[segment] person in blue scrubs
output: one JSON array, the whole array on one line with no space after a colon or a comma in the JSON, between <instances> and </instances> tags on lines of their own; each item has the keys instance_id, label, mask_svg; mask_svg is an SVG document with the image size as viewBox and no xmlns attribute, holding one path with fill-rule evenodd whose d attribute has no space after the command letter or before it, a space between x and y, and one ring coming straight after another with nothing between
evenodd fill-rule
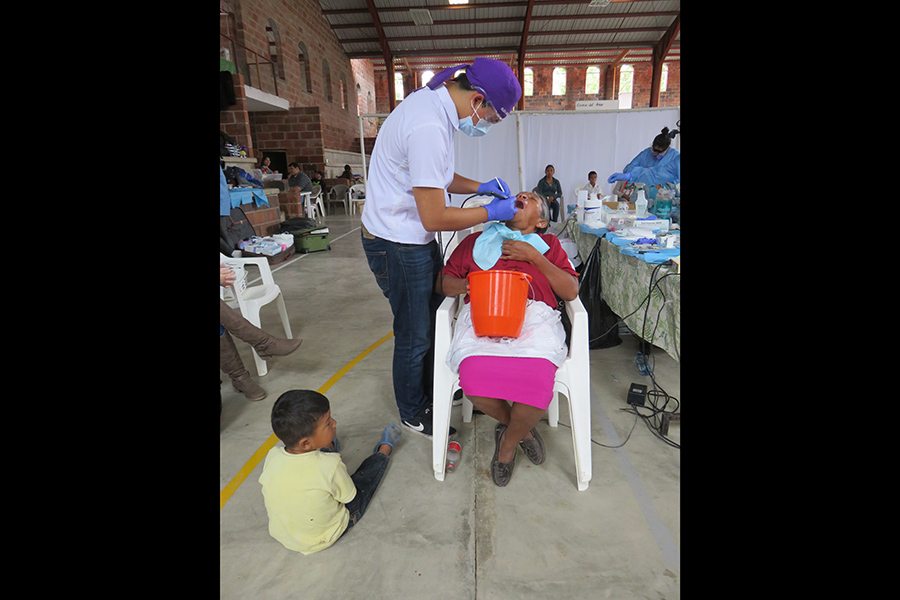
<instances>
[{"instance_id":1,"label":"person in blue scrubs","mask_svg":"<svg viewBox=\"0 0 900 600\"><path fill-rule=\"evenodd\" d=\"M663 185L667 183L680 183L680 154L678 150L670 147L671 141L680 131L675 129L670 132L668 128L664 127L661 133L654 138L652 145L641 152L625 166L623 172L616 172L610 175L607 181L611 183L622 181L647 184L649 198L653 198L655 194L655 184Z\"/></svg>"}]
</instances>

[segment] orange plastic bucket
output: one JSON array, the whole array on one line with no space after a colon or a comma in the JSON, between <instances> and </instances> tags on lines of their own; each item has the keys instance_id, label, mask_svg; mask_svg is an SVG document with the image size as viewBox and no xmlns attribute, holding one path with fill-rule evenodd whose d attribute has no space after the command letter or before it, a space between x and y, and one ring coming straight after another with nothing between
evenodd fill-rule
<instances>
[{"instance_id":1,"label":"orange plastic bucket","mask_svg":"<svg viewBox=\"0 0 900 600\"><path fill-rule=\"evenodd\" d=\"M532 279L531 275L515 271L499 270L474 271L468 275L471 312L474 331L477 336L502 337L516 338L520 335L524 321L529 284Z\"/></svg>"}]
</instances>

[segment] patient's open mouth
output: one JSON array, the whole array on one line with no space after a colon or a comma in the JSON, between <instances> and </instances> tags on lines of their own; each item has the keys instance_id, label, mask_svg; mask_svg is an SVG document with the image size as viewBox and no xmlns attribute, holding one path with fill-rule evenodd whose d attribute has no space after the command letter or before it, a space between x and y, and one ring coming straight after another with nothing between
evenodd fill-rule
<instances>
[{"instance_id":1,"label":"patient's open mouth","mask_svg":"<svg viewBox=\"0 0 900 600\"><path fill-rule=\"evenodd\" d=\"M525 207L525 202L522 200L517 198L515 201L515 205L517 209L524 209Z\"/></svg>"}]
</instances>

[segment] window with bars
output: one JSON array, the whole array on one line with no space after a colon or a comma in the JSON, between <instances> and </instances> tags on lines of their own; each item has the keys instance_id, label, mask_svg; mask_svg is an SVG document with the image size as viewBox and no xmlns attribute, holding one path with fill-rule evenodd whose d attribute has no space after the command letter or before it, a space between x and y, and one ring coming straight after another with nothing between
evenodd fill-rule
<instances>
[{"instance_id":1,"label":"window with bars","mask_svg":"<svg viewBox=\"0 0 900 600\"><path fill-rule=\"evenodd\" d=\"M592 66L587 68L585 79L585 94L599 94L600 88L600 67Z\"/></svg>"},{"instance_id":2,"label":"window with bars","mask_svg":"<svg viewBox=\"0 0 900 600\"><path fill-rule=\"evenodd\" d=\"M620 70L619 87L619 109L632 109L634 67L630 65L623 65Z\"/></svg>"},{"instance_id":3,"label":"window with bars","mask_svg":"<svg viewBox=\"0 0 900 600\"><path fill-rule=\"evenodd\" d=\"M330 67L328 61L323 58L323 74L324 96L329 102L333 102L333 97L332 92Z\"/></svg>"},{"instance_id":4,"label":"window with bars","mask_svg":"<svg viewBox=\"0 0 900 600\"><path fill-rule=\"evenodd\" d=\"M273 20L269 19L266 28L266 34L268 42L269 53L270 59L275 66L276 73L279 78L284 79L285 75L283 63L281 56L280 37L277 26Z\"/></svg>"},{"instance_id":5,"label":"window with bars","mask_svg":"<svg viewBox=\"0 0 900 600\"><path fill-rule=\"evenodd\" d=\"M557 67L553 69L552 76L552 95L557 96L561 96L566 94L566 69L563 67Z\"/></svg>"},{"instance_id":6,"label":"window with bars","mask_svg":"<svg viewBox=\"0 0 900 600\"><path fill-rule=\"evenodd\" d=\"M404 88L403 75L399 72L394 72L395 96L395 101L402 101L404 97Z\"/></svg>"},{"instance_id":7,"label":"window with bars","mask_svg":"<svg viewBox=\"0 0 900 600\"><path fill-rule=\"evenodd\" d=\"M310 71L310 64L308 51L304 43L300 42L298 45L298 58L300 65L300 80L301 84L300 89L309 93L313 92L312 87Z\"/></svg>"}]
</instances>

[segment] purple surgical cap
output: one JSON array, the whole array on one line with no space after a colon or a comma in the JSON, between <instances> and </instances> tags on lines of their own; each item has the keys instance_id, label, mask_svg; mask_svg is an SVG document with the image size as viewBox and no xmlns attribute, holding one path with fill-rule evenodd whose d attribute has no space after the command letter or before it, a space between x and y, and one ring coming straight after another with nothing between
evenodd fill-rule
<instances>
[{"instance_id":1,"label":"purple surgical cap","mask_svg":"<svg viewBox=\"0 0 900 600\"><path fill-rule=\"evenodd\" d=\"M478 57L473 61L471 65L463 64L450 67L434 75L427 85L433 90L452 77L457 70L465 67L467 78L473 87L484 93L486 100L492 104L502 119L506 117L512 111L522 95L522 89L514 72L504 62L493 59Z\"/></svg>"}]
</instances>

